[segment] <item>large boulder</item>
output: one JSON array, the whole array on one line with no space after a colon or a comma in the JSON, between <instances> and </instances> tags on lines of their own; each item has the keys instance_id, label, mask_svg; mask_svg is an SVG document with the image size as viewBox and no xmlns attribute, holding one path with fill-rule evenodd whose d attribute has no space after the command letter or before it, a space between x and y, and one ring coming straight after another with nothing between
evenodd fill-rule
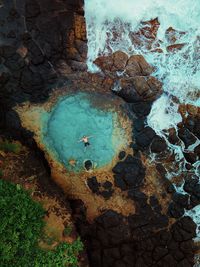
<instances>
[{"instance_id":1,"label":"large boulder","mask_svg":"<svg viewBox=\"0 0 200 267\"><path fill-rule=\"evenodd\" d=\"M127 54L121 51L116 51L111 55L98 57L94 62L103 72L107 73L111 72L113 74L116 72L124 72L125 75L130 77L141 76L146 76L150 75L153 71L153 67L149 65L142 55L133 55L129 57Z\"/></svg>"},{"instance_id":2,"label":"large boulder","mask_svg":"<svg viewBox=\"0 0 200 267\"><path fill-rule=\"evenodd\" d=\"M121 89L118 94L127 102L132 103L146 101L152 101L156 99L162 92L161 89L162 89L162 85L160 81L159 81L155 78L151 76L147 77L143 76L137 76L129 78L124 78L120 79L120 85Z\"/></svg>"}]
</instances>

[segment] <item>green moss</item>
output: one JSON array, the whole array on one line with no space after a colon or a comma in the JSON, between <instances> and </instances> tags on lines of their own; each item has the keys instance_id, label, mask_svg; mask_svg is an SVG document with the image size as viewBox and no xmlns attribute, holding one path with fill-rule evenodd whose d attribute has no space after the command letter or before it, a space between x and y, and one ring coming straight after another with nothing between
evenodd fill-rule
<instances>
[{"instance_id":1,"label":"green moss","mask_svg":"<svg viewBox=\"0 0 200 267\"><path fill-rule=\"evenodd\" d=\"M5 152L12 152L17 154L18 153L21 151L21 145L17 143L11 142L10 142L7 140L3 141L0 141L0 150L4 151Z\"/></svg>"},{"instance_id":2,"label":"green moss","mask_svg":"<svg viewBox=\"0 0 200 267\"><path fill-rule=\"evenodd\" d=\"M32 200L28 192L24 191L21 186L12 184L0 179L0 216L1 220L0 227L0 251L1 267L44 267L69 266L74 267L78 266L78 261L77 254L83 249L83 245L79 239L72 244L62 243L57 246L54 250L43 250L38 246L38 242L43 234L44 223L43 219L45 212L40 204Z\"/></svg>"}]
</instances>

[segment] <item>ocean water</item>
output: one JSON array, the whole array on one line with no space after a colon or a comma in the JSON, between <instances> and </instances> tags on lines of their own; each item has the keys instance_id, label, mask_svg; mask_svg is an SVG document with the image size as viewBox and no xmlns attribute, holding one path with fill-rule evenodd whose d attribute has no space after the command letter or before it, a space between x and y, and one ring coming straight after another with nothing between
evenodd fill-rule
<instances>
[{"instance_id":1,"label":"ocean water","mask_svg":"<svg viewBox=\"0 0 200 267\"><path fill-rule=\"evenodd\" d=\"M110 163L115 155L119 152L119 148L126 143L123 130L117 133L115 131L115 127L117 124L117 114L113 111L104 111L98 108L95 108L91 103L91 95L84 93L79 93L79 94L68 96L60 100L48 116L47 123L43 131L44 142L49 149L58 157L58 160L66 166L68 170L75 171L80 171L84 169L84 162L89 159L97 169ZM92 136L89 139L90 145L85 149L83 142L78 141L84 136ZM70 163L70 161L75 161L74 167Z\"/></svg>"},{"instance_id":2,"label":"ocean water","mask_svg":"<svg viewBox=\"0 0 200 267\"><path fill-rule=\"evenodd\" d=\"M163 82L163 94L159 99L154 102L150 113L147 119L147 124L154 129L156 133L166 140L168 147L174 155L179 165L179 173L185 170L185 165L183 152L186 152L184 144L180 139L180 145L173 145L168 140L167 130L171 128L177 129L177 124L183 120L178 110L180 104L190 104L200 107L200 0L142 0L138 1L134 0L85 0L85 15L87 28L88 48L88 71L93 72L99 71L93 62L99 55L107 55L118 50L125 51L128 55L139 54L143 55L148 62L155 67L155 71L153 75ZM157 18L160 24L154 41L151 38L151 45L146 48L149 40L144 33L140 38L140 45L133 41L133 34L139 31L141 28L146 27L146 34L150 25L146 22L150 20ZM192 217L200 228L200 206L185 214ZM169 52L168 46L173 45L184 44L183 49L178 49L173 52ZM200 177L200 160L194 164L194 173ZM176 30L174 40L166 31L171 27ZM200 142L197 137L195 142L188 150L193 151L194 147L198 145ZM183 184L176 187L178 192L184 193ZM169 180L175 173L168 171ZM200 239L199 230L197 234ZM157 51L158 47L160 51Z\"/></svg>"}]
</instances>

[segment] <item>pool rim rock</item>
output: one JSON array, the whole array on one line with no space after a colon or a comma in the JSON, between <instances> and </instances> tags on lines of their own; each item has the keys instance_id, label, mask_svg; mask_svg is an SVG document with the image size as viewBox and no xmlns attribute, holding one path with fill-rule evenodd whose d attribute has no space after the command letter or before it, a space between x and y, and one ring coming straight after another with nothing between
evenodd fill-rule
<instances>
[{"instance_id":1,"label":"pool rim rock","mask_svg":"<svg viewBox=\"0 0 200 267\"><path fill-rule=\"evenodd\" d=\"M91 176L97 176L98 180L102 182L110 181L114 185L114 181L112 169L115 164L119 161L118 155L121 149L116 153L116 157L112 162L112 163L102 168L94 170L91 172L86 171L78 173L67 172L65 167L59 162L54 160L48 152L45 146L42 142L41 136L42 114L45 112L49 112L54 105L61 99L67 95L76 94L79 92L84 92L94 94L102 94L102 89L96 90L96 88L92 90L87 88L64 87L54 90L50 97L45 103L35 104L30 104L29 101L15 107L15 110L18 114L20 118L22 126L33 133L33 137L39 147L44 153L51 170L52 179L62 188L69 198L74 199L81 199L84 203L87 209L87 217L88 221L94 221L92 220L101 214L103 210L112 209L126 216L134 212L135 209L132 201L126 198L123 192L119 188L115 188L114 193L110 199L105 199L100 195L96 195L92 193L87 185L87 179ZM125 129L127 138L127 148L122 148L128 155L133 153L130 145L132 141L132 114L126 102L119 97L115 95L110 91L108 91L103 93L103 97L109 98L114 109L119 112L117 116L125 116L121 119L125 120L127 129ZM70 180L66 179L70 177Z\"/></svg>"}]
</instances>

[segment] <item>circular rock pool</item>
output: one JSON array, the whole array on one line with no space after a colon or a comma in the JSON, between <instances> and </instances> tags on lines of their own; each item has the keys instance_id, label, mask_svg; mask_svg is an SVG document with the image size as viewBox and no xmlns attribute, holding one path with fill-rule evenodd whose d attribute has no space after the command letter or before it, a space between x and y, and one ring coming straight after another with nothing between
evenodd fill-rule
<instances>
[{"instance_id":1,"label":"circular rock pool","mask_svg":"<svg viewBox=\"0 0 200 267\"><path fill-rule=\"evenodd\" d=\"M43 141L45 145L57 158L61 163L65 165L68 170L75 171L82 171L84 168L84 163L89 160L94 168L99 168L111 163L114 157L119 153L120 149L127 147L127 134L125 128L127 127L122 127L122 122L118 111L110 104L110 99L102 98L100 94L79 93L74 95L69 95L59 100L49 113L43 128ZM83 136L90 136L89 141L90 145L86 147L83 142L79 142Z\"/></svg>"}]
</instances>

